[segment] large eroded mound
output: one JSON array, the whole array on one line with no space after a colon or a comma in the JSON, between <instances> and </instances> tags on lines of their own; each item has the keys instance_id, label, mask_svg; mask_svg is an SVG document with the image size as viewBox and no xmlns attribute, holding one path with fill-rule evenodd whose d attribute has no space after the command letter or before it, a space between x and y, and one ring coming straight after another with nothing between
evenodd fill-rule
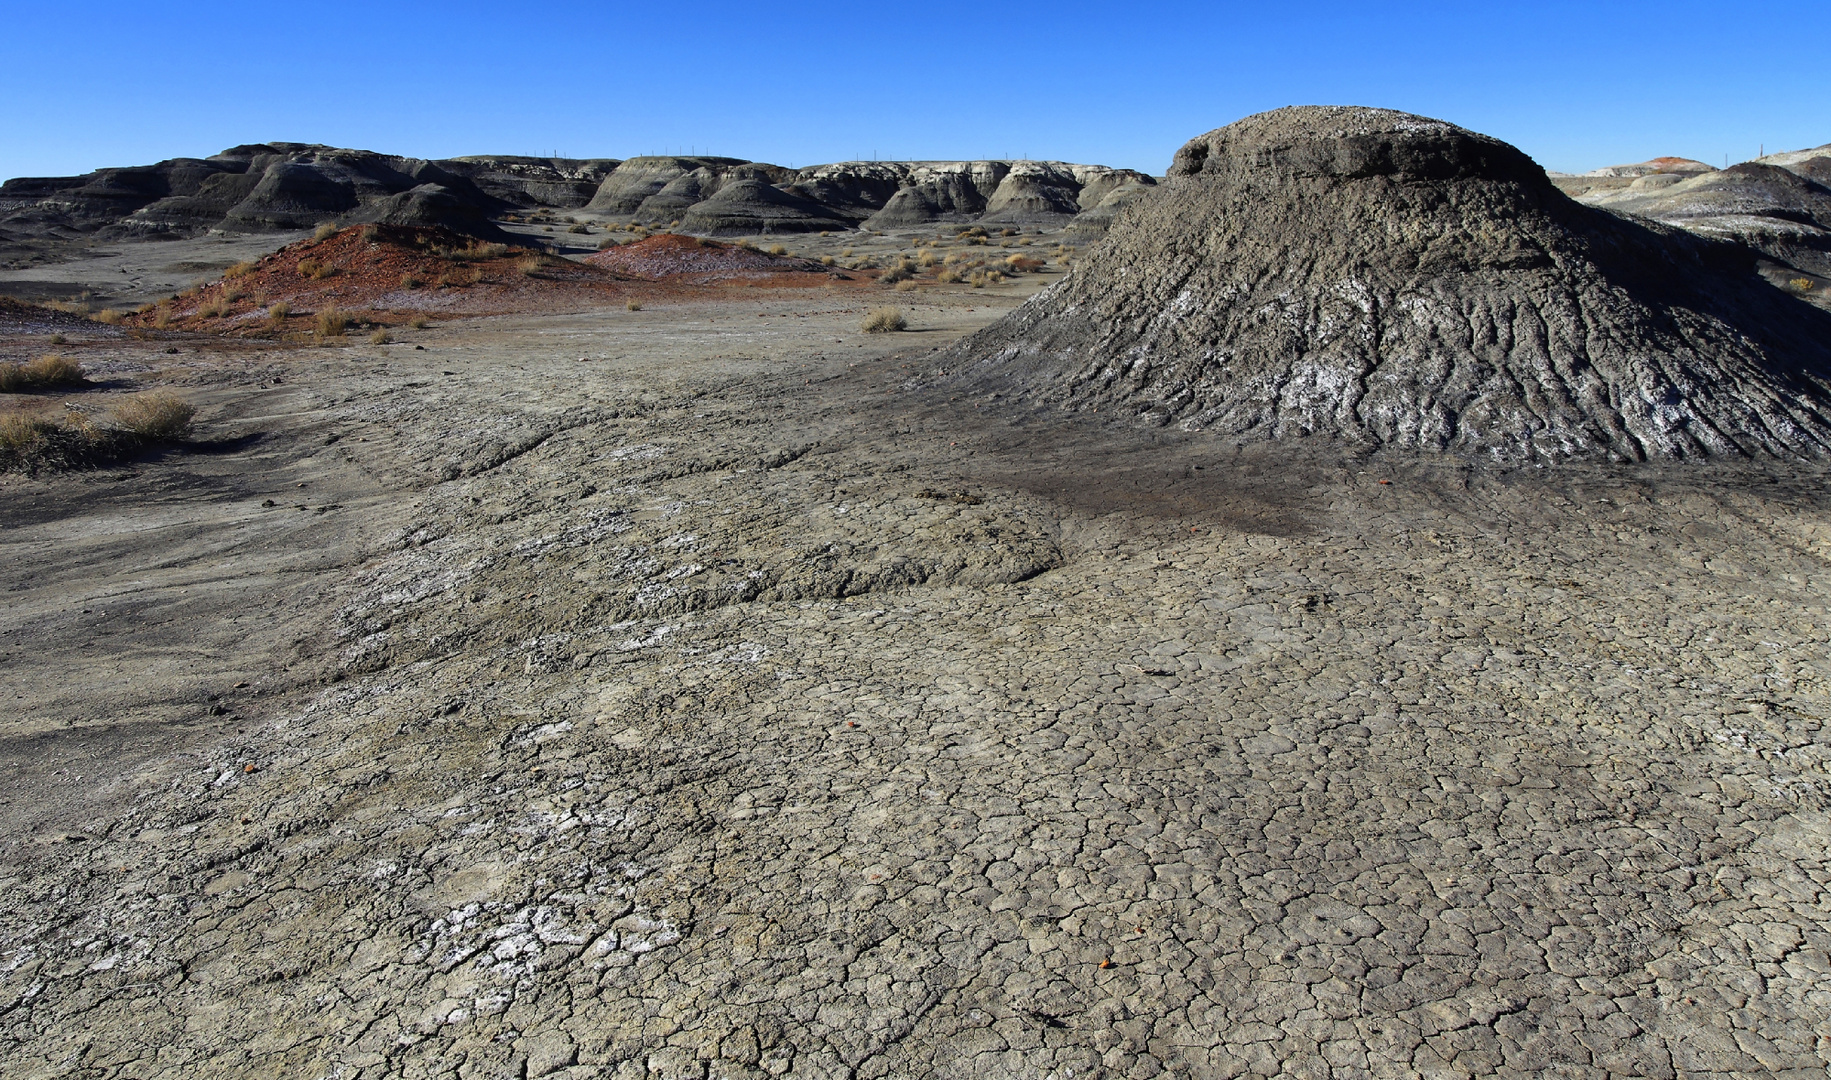
<instances>
[{"instance_id":1,"label":"large eroded mound","mask_svg":"<svg viewBox=\"0 0 1831 1080\"><path fill-rule=\"evenodd\" d=\"M1541 169L1513 146L1443 122L1387 110L1352 107L1293 107L1257 115L1199 137L1178 151L1168 184L1123 212L1106 240L1064 280L1003 320L941 354L940 368L983 389L1011 391L1076 409L1129 411L1143 420L1252 438L1333 437L1353 444L1448 451L1514 460L1599 454L1628 458L1734 453L1822 456L1831 451L1831 318L1762 281L1748 250L1579 205L1554 188Z\"/></svg>"}]
</instances>

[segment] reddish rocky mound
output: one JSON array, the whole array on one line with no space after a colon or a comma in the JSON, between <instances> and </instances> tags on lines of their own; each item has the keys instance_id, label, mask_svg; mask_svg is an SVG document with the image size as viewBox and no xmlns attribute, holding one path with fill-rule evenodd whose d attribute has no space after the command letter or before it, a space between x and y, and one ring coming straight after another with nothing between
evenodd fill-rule
<instances>
[{"instance_id":1,"label":"reddish rocky mound","mask_svg":"<svg viewBox=\"0 0 1831 1080\"><path fill-rule=\"evenodd\" d=\"M334 309L371 323L401 322L416 314L467 315L530 310L589 299L604 300L628 277L610 270L499 243L486 243L442 227L371 225L346 228L324 239L293 243L255 262L231 269L223 278L133 316L132 325L268 336L309 328L318 313Z\"/></svg>"},{"instance_id":2,"label":"reddish rocky mound","mask_svg":"<svg viewBox=\"0 0 1831 1080\"><path fill-rule=\"evenodd\" d=\"M630 244L607 249L588 257L587 261L596 266L621 273L651 279L691 276L704 281L785 273L825 273L827 268L812 260L772 254L752 248L723 244L707 239L664 232Z\"/></svg>"}]
</instances>

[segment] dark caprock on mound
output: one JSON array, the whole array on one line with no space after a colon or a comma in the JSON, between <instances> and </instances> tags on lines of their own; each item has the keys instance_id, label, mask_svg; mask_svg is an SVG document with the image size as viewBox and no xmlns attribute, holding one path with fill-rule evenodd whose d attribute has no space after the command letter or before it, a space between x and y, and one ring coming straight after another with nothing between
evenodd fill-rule
<instances>
[{"instance_id":1,"label":"dark caprock on mound","mask_svg":"<svg viewBox=\"0 0 1831 1080\"><path fill-rule=\"evenodd\" d=\"M1081 409L1129 412L1145 422L1216 431L1247 439L1324 436L1361 446L1435 450L1512 460L1600 454L1624 458L1746 453L1822 457L1831 454L1831 317L1761 280L1749 250L1575 203L1552 186L1542 169L1511 145L1442 122L1387 110L1353 107L1291 107L1253 116L1195 139L1178 151L1167 184L1123 211L1105 241L1060 282L1001 321L941 353L939 366L957 381Z\"/></svg>"}]
</instances>

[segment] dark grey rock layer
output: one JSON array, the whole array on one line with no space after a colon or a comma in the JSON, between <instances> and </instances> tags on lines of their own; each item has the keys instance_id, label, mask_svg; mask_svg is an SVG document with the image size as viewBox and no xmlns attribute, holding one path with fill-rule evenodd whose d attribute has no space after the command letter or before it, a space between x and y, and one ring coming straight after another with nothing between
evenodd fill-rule
<instances>
[{"instance_id":1,"label":"dark grey rock layer","mask_svg":"<svg viewBox=\"0 0 1831 1080\"><path fill-rule=\"evenodd\" d=\"M1149 187L1153 178L1128 170L1053 162L845 162L795 169L734 158L657 156L624 160L515 157L470 157L430 161L315 145L274 143L239 146L207 159L175 159L151 166L104 170L78 177L13 179L0 186L0 241L193 235L207 230L268 231L377 220L398 215L402 198L421 188L415 217L450 212L432 224L483 234L479 223L512 211L574 210L598 221L685 222L690 231L721 235L866 228L883 229L983 219L991 223L1049 225L1078 222L1084 232L1101 230L1112 215L1101 202L1117 189Z\"/></svg>"},{"instance_id":2,"label":"dark grey rock layer","mask_svg":"<svg viewBox=\"0 0 1831 1080\"><path fill-rule=\"evenodd\" d=\"M1178 151L1167 185L1123 211L1105 240L1069 276L1003 320L941 353L939 366L954 380L1082 410L1102 410L1249 439L1330 438L1358 446L1420 449L1518 461L1593 454L1629 458L1741 453L1823 456L1831 449L1831 317L1762 281L1748 249L1576 204L1517 148L1447 123L1382 109L1298 106L1254 116L1199 137Z\"/></svg>"}]
</instances>

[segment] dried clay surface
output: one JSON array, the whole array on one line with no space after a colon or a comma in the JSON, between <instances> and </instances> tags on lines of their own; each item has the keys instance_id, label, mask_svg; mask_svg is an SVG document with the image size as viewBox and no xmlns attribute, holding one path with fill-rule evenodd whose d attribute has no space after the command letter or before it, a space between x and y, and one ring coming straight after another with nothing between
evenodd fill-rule
<instances>
[{"instance_id":1,"label":"dried clay surface","mask_svg":"<svg viewBox=\"0 0 1831 1080\"><path fill-rule=\"evenodd\" d=\"M866 302L837 286L656 308L450 321L391 347L166 346L103 336L71 344L84 362L188 393L215 451L187 449L92 473L0 478L0 701L0 1073L8 1077L1007 1077L1822 1076L1831 1059L1826 777L1831 499L1816 467L1775 462L1470 467L1447 459L1232 447L1204 434L1033 413L906 386L930 347L977 330L1022 298L1012 285L908 301L908 333L860 335Z\"/></svg>"},{"instance_id":2,"label":"dried clay surface","mask_svg":"<svg viewBox=\"0 0 1831 1080\"><path fill-rule=\"evenodd\" d=\"M1198 138L1179 151L1168 182L1121 213L1104 242L1068 278L1012 317L948 351L937 366L957 383L1081 410L1100 410L1252 440L1318 436L1359 446L1417 449L1513 461L1599 455L1623 460L1743 453L1822 457L1831 449L1831 315L1763 277L1755 252L1658 223L1582 206L1561 193L1529 158L1507 144L1443 122L1375 108L1295 107L1252 116Z\"/></svg>"}]
</instances>

